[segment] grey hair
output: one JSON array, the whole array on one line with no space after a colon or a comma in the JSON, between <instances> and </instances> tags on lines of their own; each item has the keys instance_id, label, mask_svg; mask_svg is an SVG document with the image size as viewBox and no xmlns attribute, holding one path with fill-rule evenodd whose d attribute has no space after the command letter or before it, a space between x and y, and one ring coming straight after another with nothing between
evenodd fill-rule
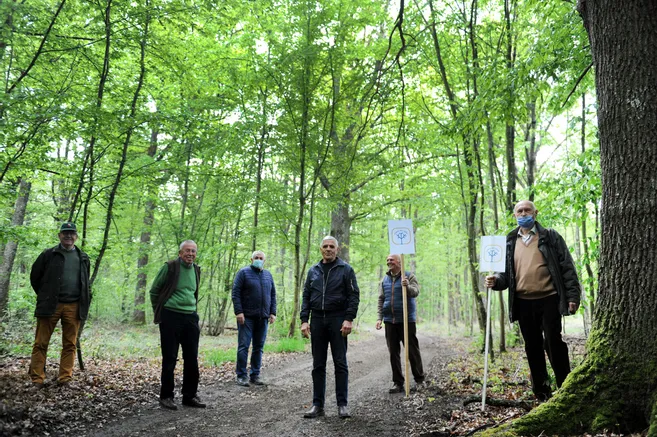
<instances>
[{"instance_id":1,"label":"grey hair","mask_svg":"<svg viewBox=\"0 0 657 437\"><path fill-rule=\"evenodd\" d=\"M184 246L188 244L192 244L198 247L196 243L192 240L186 240L182 242L179 247L179 250L182 250Z\"/></svg>"},{"instance_id":2,"label":"grey hair","mask_svg":"<svg viewBox=\"0 0 657 437\"><path fill-rule=\"evenodd\" d=\"M515 214L515 212L517 207L520 203L524 203L525 202L530 204L532 208L533 211L536 211L536 207L534 203L535 202L533 202L529 200L521 200L516 203L513 210Z\"/></svg>"},{"instance_id":3,"label":"grey hair","mask_svg":"<svg viewBox=\"0 0 657 437\"><path fill-rule=\"evenodd\" d=\"M322 246L324 241L328 240L332 240L335 241L336 247L339 247L339 243L337 239L335 237L328 235L330 236L325 236L322 240L320 244L320 248Z\"/></svg>"},{"instance_id":4,"label":"grey hair","mask_svg":"<svg viewBox=\"0 0 657 437\"><path fill-rule=\"evenodd\" d=\"M251 256L251 259L254 259L256 255L261 254L266 260L266 256L264 252L259 250L257 250L253 252Z\"/></svg>"}]
</instances>

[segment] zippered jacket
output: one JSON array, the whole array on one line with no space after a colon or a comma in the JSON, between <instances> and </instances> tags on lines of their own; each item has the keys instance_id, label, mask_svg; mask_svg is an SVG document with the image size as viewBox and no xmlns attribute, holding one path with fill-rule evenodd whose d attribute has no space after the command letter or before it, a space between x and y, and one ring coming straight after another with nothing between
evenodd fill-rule
<instances>
[{"instance_id":1,"label":"zippered jacket","mask_svg":"<svg viewBox=\"0 0 657 437\"><path fill-rule=\"evenodd\" d=\"M267 270L260 270L250 265L239 270L235 277L232 292L232 298L235 315L243 313L245 317L262 318L267 318L271 315L276 315L276 309L277 305L275 284L271 273Z\"/></svg>"},{"instance_id":2,"label":"zippered jacket","mask_svg":"<svg viewBox=\"0 0 657 437\"><path fill-rule=\"evenodd\" d=\"M569 315L569 302L580 303L581 287L573 260L569 250L562 236L552 229L547 229L535 222L538 240L538 248L545 258L550 275L559 299L559 310L562 315ZM509 316L511 323L520 317L514 311L516 284L514 256L516 243L518 239L519 226L507 235L506 246L506 272L496 274L496 281L493 289L498 290L508 289Z\"/></svg>"},{"instance_id":3,"label":"zippered jacket","mask_svg":"<svg viewBox=\"0 0 657 437\"><path fill-rule=\"evenodd\" d=\"M401 281L401 275L393 275L389 270L379 285L378 314L378 320L382 320L386 323L398 324L403 322L403 293ZM416 322L416 298L419 294L420 289L416 277L413 273L406 272L405 275L408 280L407 291L407 300L408 322Z\"/></svg>"},{"instance_id":4,"label":"zippered jacket","mask_svg":"<svg viewBox=\"0 0 657 437\"><path fill-rule=\"evenodd\" d=\"M357 315L359 303L359 289L353 268L340 258L336 258L336 262L325 279L321 263L321 261L310 268L307 275L303 291L302 305L300 315L302 323L308 322L311 310L315 313L327 316L340 316L344 314L345 320L352 321Z\"/></svg>"},{"instance_id":5,"label":"zippered jacket","mask_svg":"<svg viewBox=\"0 0 657 437\"><path fill-rule=\"evenodd\" d=\"M44 250L36 259L31 269L30 278L31 285L37 296L35 312L35 317L48 317L54 314L58 303L58 299L65 262L64 250L59 244L51 248ZM86 320L92 297L89 283L90 271L90 261L88 255L75 245L75 249L78 253L80 261L80 287L79 316L80 320Z\"/></svg>"}]
</instances>

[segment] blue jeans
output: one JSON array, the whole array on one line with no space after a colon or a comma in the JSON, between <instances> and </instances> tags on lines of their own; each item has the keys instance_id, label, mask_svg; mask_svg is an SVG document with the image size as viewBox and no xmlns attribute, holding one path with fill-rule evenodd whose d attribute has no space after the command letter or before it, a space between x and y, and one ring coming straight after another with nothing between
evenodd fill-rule
<instances>
[{"instance_id":1,"label":"blue jeans","mask_svg":"<svg viewBox=\"0 0 657 437\"><path fill-rule=\"evenodd\" d=\"M245 317L245 321L243 325L238 324L238 343L236 369L237 378L247 377L247 373L246 366L249 347L252 341L251 366L250 379L252 380L259 376L262 359L263 349L266 339L268 328L268 319L257 317Z\"/></svg>"},{"instance_id":2,"label":"blue jeans","mask_svg":"<svg viewBox=\"0 0 657 437\"><path fill-rule=\"evenodd\" d=\"M326 387L326 367L328 348L330 344L334 365L336 398L338 406L346 406L348 402L348 376L347 347L347 338L343 336L340 330L345 316L333 317L316 316L313 314L310 322L311 342L313 361L312 377L313 381L313 406L324 407Z\"/></svg>"}]
</instances>

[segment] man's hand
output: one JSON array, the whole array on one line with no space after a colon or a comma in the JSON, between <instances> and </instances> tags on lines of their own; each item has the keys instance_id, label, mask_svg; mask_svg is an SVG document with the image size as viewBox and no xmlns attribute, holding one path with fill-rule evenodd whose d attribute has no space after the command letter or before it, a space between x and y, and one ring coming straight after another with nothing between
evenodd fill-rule
<instances>
[{"instance_id":1,"label":"man's hand","mask_svg":"<svg viewBox=\"0 0 657 437\"><path fill-rule=\"evenodd\" d=\"M377 320L376 325L376 329L379 330L382 328L382 322L381 320Z\"/></svg>"},{"instance_id":2,"label":"man's hand","mask_svg":"<svg viewBox=\"0 0 657 437\"><path fill-rule=\"evenodd\" d=\"M308 323L309 322L303 322L301 325L301 332L303 337L306 338L310 338L310 327Z\"/></svg>"},{"instance_id":3,"label":"man's hand","mask_svg":"<svg viewBox=\"0 0 657 437\"><path fill-rule=\"evenodd\" d=\"M352 329L352 322L347 320L345 320L342 325L341 332L343 337L346 337L351 333Z\"/></svg>"},{"instance_id":4,"label":"man's hand","mask_svg":"<svg viewBox=\"0 0 657 437\"><path fill-rule=\"evenodd\" d=\"M245 321L245 318L243 313L240 313L236 315L236 320L239 325L244 325Z\"/></svg>"},{"instance_id":5,"label":"man's hand","mask_svg":"<svg viewBox=\"0 0 657 437\"><path fill-rule=\"evenodd\" d=\"M407 287L409 283L407 278L405 277L401 280L402 286Z\"/></svg>"},{"instance_id":6,"label":"man's hand","mask_svg":"<svg viewBox=\"0 0 657 437\"><path fill-rule=\"evenodd\" d=\"M579 305L578 303L574 302L569 302L569 312L570 314L574 314L577 312Z\"/></svg>"},{"instance_id":7,"label":"man's hand","mask_svg":"<svg viewBox=\"0 0 657 437\"><path fill-rule=\"evenodd\" d=\"M274 323L276 319L276 315L272 314L270 314L269 319L269 324L273 324Z\"/></svg>"},{"instance_id":8,"label":"man's hand","mask_svg":"<svg viewBox=\"0 0 657 437\"><path fill-rule=\"evenodd\" d=\"M492 288L495 286L496 280L496 276L492 275L488 276L486 276L484 281L486 288Z\"/></svg>"}]
</instances>

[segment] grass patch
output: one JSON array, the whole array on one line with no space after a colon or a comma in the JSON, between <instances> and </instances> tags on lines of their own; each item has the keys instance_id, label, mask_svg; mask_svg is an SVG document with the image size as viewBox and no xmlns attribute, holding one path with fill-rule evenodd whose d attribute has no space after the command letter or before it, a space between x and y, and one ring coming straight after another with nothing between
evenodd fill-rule
<instances>
[{"instance_id":1,"label":"grass patch","mask_svg":"<svg viewBox=\"0 0 657 437\"><path fill-rule=\"evenodd\" d=\"M202 361L207 365L212 366L219 366L226 362L236 362L236 348L224 349L219 348L219 349L206 350L199 353L202 357Z\"/></svg>"},{"instance_id":2,"label":"grass patch","mask_svg":"<svg viewBox=\"0 0 657 437\"><path fill-rule=\"evenodd\" d=\"M265 343L264 351L267 352L278 353L301 352L305 351L306 342L301 338L296 337L292 338L287 338L283 337L278 339L274 341Z\"/></svg>"}]
</instances>

